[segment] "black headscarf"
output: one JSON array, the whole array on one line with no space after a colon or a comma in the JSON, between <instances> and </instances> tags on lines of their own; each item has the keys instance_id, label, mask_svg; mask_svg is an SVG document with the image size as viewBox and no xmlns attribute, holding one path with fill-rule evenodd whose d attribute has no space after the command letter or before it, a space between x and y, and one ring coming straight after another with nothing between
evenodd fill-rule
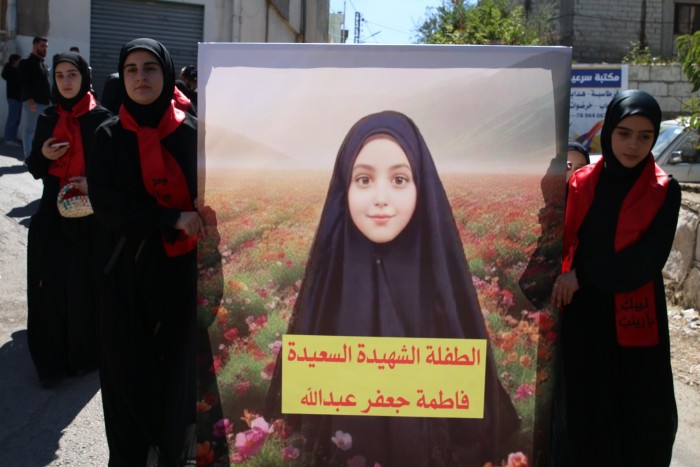
<instances>
[{"instance_id":1,"label":"black headscarf","mask_svg":"<svg viewBox=\"0 0 700 467\"><path fill-rule=\"evenodd\" d=\"M616 158L612 149L612 132L624 118L635 115L641 115L647 117L652 123L654 127L654 139L652 145L656 142L659 134L662 115L659 105L653 96L643 91L637 90L626 90L617 93L609 103L601 133L602 154L606 165L606 171L619 177L636 179L647 162L642 162L632 168L625 168ZM653 158L650 152L646 159Z\"/></svg>"},{"instance_id":2,"label":"black headscarf","mask_svg":"<svg viewBox=\"0 0 700 467\"><path fill-rule=\"evenodd\" d=\"M570 142L568 142L568 151L576 151L580 153L584 158L586 162L586 164L590 164L590 155L588 151L584 145L578 142L574 141Z\"/></svg>"},{"instance_id":3,"label":"black headscarf","mask_svg":"<svg viewBox=\"0 0 700 467\"><path fill-rule=\"evenodd\" d=\"M449 202L426 144L415 123L400 112L386 111L364 117L353 126L340 147L321 219L312 247L303 284L290 321L289 334L403 337L431 337L487 339L487 331ZM490 346L487 359L485 412L483 420L438 420L384 418L342 417L337 422L321 417L304 417L303 430L320 445L324 445L336 426L355 426L353 432L359 447L362 437L388 451L376 456L384 459L383 465L423 465L416 457L425 458L437 455L428 450L442 451L448 457L453 454L451 444L476 447L476 458L488 457L503 436L510 433L518 423L513 405L497 378ZM413 216L406 228L391 242L380 244L372 243L355 227L349 212L347 195L355 158L369 138L380 133L394 139L404 151L410 164L417 190L417 202ZM426 430L440 439L441 449L422 438ZM409 444L422 442L429 445L423 450ZM275 391L279 382L274 377L270 390Z\"/></svg>"},{"instance_id":4,"label":"black headscarf","mask_svg":"<svg viewBox=\"0 0 700 467\"><path fill-rule=\"evenodd\" d=\"M400 113L389 111L366 116L352 127L340 148L320 223L312 249L306 277L297 303L294 332L318 334L370 336L485 338L486 332L478 301L449 202L428 149L418 129L410 119ZM355 159L367 140L378 133L395 139L404 151L411 166L417 190L417 201L414 215L405 229L390 243L376 244L367 239L355 226L349 214L347 195Z\"/></svg>"},{"instance_id":5,"label":"black headscarf","mask_svg":"<svg viewBox=\"0 0 700 467\"><path fill-rule=\"evenodd\" d=\"M51 90L51 98L53 103L58 104L65 110L71 110L74 105L90 91L91 77L89 66L80 54L73 52L65 52L53 56L53 65L52 69L53 75L53 82ZM62 96L56 83L55 74L57 65L64 62L72 63L78 70L82 78L81 87L75 97L68 99Z\"/></svg>"},{"instance_id":6,"label":"black headscarf","mask_svg":"<svg viewBox=\"0 0 700 467\"><path fill-rule=\"evenodd\" d=\"M169 106L174 93L175 77L174 66L169 53L165 47L157 41L149 38L139 38L129 42L122 47L120 54L118 68L123 99L123 104L140 126L157 127L163 114ZM128 55L137 50L143 50L152 53L160 64L163 71L163 88L161 94L153 103L146 105L138 104L129 98L125 88L123 68Z\"/></svg>"}]
</instances>

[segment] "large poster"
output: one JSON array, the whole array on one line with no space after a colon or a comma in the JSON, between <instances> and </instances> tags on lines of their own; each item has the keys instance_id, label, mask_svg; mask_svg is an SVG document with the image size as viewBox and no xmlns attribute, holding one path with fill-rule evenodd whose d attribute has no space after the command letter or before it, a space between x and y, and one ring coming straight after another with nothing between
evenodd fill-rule
<instances>
[{"instance_id":1,"label":"large poster","mask_svg":"<svg viewBox=\"0 0 700 467\"><path fill-rule=\"evenodd\" d=\"M560 259L571 57L569 48L484 46L363 46L286 44L200 44L198 65L200 89L200 210L207 223L207 237L199 247L199 338L198 465L400 466L413 465L542 465L546 462L556 314L547 301Z\"/></svg>"}]
</instances>

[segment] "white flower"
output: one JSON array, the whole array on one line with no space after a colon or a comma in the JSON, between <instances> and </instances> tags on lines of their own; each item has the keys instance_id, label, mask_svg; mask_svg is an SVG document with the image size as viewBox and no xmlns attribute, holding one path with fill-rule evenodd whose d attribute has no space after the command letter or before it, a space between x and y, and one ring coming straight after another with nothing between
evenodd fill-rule
<instances>
[{"instance_id":1,"label":"white flower","mask_svg":"<svg viewBox=\"0 0 700 467\"><path fill-rule=\"evenodd\" d=\"M332 442L340 449L346 451L352 448L352 437L349 433L345 433L341 431L336 431L335 436L331 438Z\"/></svg>"}]
</instances>

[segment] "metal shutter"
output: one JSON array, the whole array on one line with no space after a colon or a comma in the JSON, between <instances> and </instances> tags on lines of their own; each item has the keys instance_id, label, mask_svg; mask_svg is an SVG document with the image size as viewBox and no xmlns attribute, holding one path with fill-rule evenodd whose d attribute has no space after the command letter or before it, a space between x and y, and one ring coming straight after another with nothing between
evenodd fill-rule
<instances>
[{"instance_id":1,"label":"metal shutter","mask_svg":"<svg viewBox=\"0 0 700 467\"><path fill-rule=\"evenodd\" d=\"M108 75L117 71L119 53L123 45L134 38L147 37L157 40L165 45L172 57L177 75L183 66L197 63L197 43L203 40L204 6L187 4L131 0L91 0L91 9L90 64L92 68L94 90L100 95Z\"/></svg>"}]
</instances>

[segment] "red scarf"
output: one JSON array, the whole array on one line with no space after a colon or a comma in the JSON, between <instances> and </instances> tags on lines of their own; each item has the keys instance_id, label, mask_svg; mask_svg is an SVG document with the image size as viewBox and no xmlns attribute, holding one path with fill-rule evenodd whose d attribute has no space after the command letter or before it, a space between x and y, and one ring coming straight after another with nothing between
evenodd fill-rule
<instances>
[{"instance_id":1,"label":"red scarf","mask_svg":"<svg viewBox=\"0 0 700 467\"><path fill-rule=\"evenodd\" d=\"M51 162L49 166L48 172L53 175L59 178L59 189L64 187L68 182L71 177L81 176L85 176L85 163L83 142L78 118L86 114L96 107L97 103L93 95L88 91L73 107L70 111L63 109L60 104L56 104L55 108L59 116L58 121L53 131L52 136L59 142L68 142L69 144L67 151L63 156Z\"/></svg>"},{"instance_id":2,"label":"red scarf","mask_svg":"<svg viewBox=\"0 0 700 467\"><path fill-rule=\"evenodd\" d=\"M190 106L191 102L189 98L175 85L174 90L173 100L174 98L176 108L185 112L190 112Z\"/></svg>"},{"instance_id":3,"label":"red scarf","mask_svg":"<svg viewBox=\"0 0 700 467\"><path fill-rule=\"evenodd\" d=\"M641 174L623 201L617 222L615 241L615 253L620 251L636 242L648 228L665 201L669 177L652 161L646 161ZM630 292L615 293L616 325L618 343L622 346L651 346L659 344L659 337L656 316L656 305L653 280ZM561 271L566 272L571 270L573 260L578 244L578 231L594 199L595 189L604 165L602 157L595 165L589 165L577 171L570 181L565 217L564 240L564 259Z\"/></svg>"},{"instance_id":4,"label":"red scarf","mask_svg":"<svg viewBox=\"0 0 700 467\"><path fill-rule=\"evenodd\" d=\"M186 113L176 108L176 104L173 99L170 106L164 114L157 128L143 127L138 124L122 104L118 114L122 125L125 129L135 132L137 136L143 183L146 189L156 200L158 206L192 212L194 209L186 179L177 161L160 142L173 132L186 118ZM197 246L197 236L188 236L181 230L178 238L174 243L162 238L163 245L167 255L171 257L182 255L191 251Z\"/></svg>"}]
</instances>

